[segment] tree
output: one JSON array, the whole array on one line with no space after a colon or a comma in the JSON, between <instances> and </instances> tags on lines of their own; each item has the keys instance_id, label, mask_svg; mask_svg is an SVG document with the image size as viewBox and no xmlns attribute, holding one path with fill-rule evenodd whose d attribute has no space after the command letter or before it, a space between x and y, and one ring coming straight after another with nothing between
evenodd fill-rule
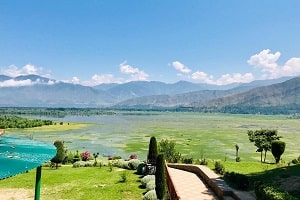
<instances>
[{"instance_id":1,"label":"tree","mask_svg":"<svg viewBox=\"0 0 300 200\"><path fill-rule=\"evenodd\" d=\"M264 150L264 163L266 159L266 155L267 151L271 150L271 145L272 141L278 140L282 137L281 136L277 136L277 130L261 129L262 130L258 130L252 131L254 130L248 130L247 135L248 133L249 140L250 142L254 142L254 144L257 148L256 152L260 152L261 154L261 162L263 162L262 159L262 154Z\"/></svg>"},{"instance_id":2,"label":"tree","mask_svg":"<svg viewBox=\"0 0 300 200\"><path fill-rule=\"evenodd\" d=\"M281 155L284 153L286 144L284 143L286 142L280 141L272 141L271 146L271 151L273 156L274 156L276 163L276 164L279 163Z\"/></svg>"},{"instance_id":3,"label":"tree","mask_svg":"<svg viewBox=\"0 0 300 200\"><path fill-rule=\"evenodd\" d=\"M153 135L150 139L149 147L148 152L147 158L147 162L154 163L156 162L157 156L158 154L157 143L156 139Z\"/></svg>"},{"instance_id":4,"label":"tree","mask_svg":"<svg viewBox=\"0 0 300 200\"><path fill-rule=\"evenodd\" d=\"M60 140L56 140L54 143L54 145L57 149L57 153L56 153L55 157L52 158L51 161L52 162L56 164L56 169L58 169L58 164L62 162L63 161L65 157L65 153L64 142Z\"/></svg>"},{"instance_id":5,"label":"tree","mask_svg":"<svg viewBox=\"0 0 300 200\"><path fill-rule=\"evenodd\" d=\"M178 152L177 152L175 148L176 144L174 141L170 141L167 139L162 139L160 143L159 144L159 152L163 154L164 154L166 161L169 162L177 163L181 158L181 154Z\"/></svg>"},{"instance_id":6,"label":"tree","mask_svg":"<svg viewBox=\"0 0 300 200\"><path fill-rule=\"evenodd\" d=\"M166 172L165 159L164 154L159 154L157 157L156 164L155 181L155 189L157 197L159 200L163 200L166 199L167 190L166 189Z\"/></svg>"}]
</instances>

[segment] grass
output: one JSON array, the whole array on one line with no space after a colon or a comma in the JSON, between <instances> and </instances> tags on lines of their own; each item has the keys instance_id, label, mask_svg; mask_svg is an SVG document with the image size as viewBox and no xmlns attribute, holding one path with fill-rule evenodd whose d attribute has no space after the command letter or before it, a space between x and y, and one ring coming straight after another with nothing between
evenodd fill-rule
<instances>
[{"instance_id":1,"label":"grass","mask_svg":"<svg viewBox=\"0 0 300 200\"><path fill-rule=\"evenodd\" d=\"M42 172L42 176L41 199L47 200L58 199L66 199L79 200L100 199L107 200L116 199L129 200L142 199L143 193L145 190L139 188L140 182L139 176L133 173L135 171L126 171L115 168L110 173L109 167L93 167L73 168L70 166L63 166L56 170L50 169L47 167L43 167ZM19 188L32 189L34 192L35 174L35 170L32 170L28 173L26 173L0 181L0 188ZM126 177L124 182L124 176Z\"/></svg>"}]
</instances>

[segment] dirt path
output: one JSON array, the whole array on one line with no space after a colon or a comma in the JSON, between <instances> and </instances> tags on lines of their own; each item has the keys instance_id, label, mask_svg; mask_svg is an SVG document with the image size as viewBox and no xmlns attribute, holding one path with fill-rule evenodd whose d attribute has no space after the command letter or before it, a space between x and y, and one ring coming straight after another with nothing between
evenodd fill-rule
<instances>
[{"instance_id":1,"label":"dirt path","mask_svg":"<svg viewBox=\"0 0 300 200\"><path fill-rule=\"evenodd\" d=\"M33 191L29 189L25 189L21 188L21 189L12 188L8 188L6 189L0 189L0 199L3 200L32 200L34 197L34 193Z\"/></svg>"}]
</instances>

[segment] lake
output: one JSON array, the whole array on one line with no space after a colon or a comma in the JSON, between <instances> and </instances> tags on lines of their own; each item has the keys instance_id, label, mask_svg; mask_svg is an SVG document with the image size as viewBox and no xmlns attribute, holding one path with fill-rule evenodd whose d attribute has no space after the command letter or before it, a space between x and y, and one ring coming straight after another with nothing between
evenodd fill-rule
<instances>
[{"instance_id":1,"label":"lake","mask_svg":"<svg viewBox=\"0 0 300 200\"><path fill-rule=\"evenodd\" d=\"M283 136L282 140L286 142L286 150L283 156L284 160L288 161L300 155L300 126L299 119L291 119L286 116L241 115L221 114L217 114L162 112L118 112L114 115L82 116L67 116L63 118L47 118L58 122L71 123L88 123L83 128L70 130L41 131L36 131L36 129L10 131L9 134L27 137L32 135L34 139L52 143L56 140L64 140L67 148L71 151L88 151L92 153L98 152L102 155L109 155L113 156L120 155L125 158L134 153L138 154L140 159L145 160L147 153L149 140L151 136L156 136L158 143L162 139L174 140L176 143L176 148L182 155L194 157L194 159L205 158L235 160L235 144L239 145L240 149L239 153L242 160L252 161L260 159L260 155L256 151L254 144L249 142L247 134L247 130L266 129L274 129L278 130L278 135ZM269 151L267 159L272 161L273 157Z\"/></svg>"}]
</instances>

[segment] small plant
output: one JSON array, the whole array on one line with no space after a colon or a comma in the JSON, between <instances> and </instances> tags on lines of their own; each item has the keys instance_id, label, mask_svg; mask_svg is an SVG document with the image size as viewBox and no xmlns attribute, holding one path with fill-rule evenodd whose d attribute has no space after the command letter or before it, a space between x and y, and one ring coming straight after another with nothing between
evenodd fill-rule
<instances>
[{"instance_id":1,"label":"small plant","mask_svg":"<svg viewBox=\"0 0 300 200\"><path fill-rule=\"evenodd\" d=\"M113 170L113 166L112 162L109 162L108 165L109 168L109 172L112 172Z\"/></svg>"},{"instance_id":2,"label":"small plant","mask_svg":"<svg viewBox=\"0 0 300 200\"><path fill-rule=\"evenodd\" d=\"M127 171L123 171L120 176L121 176L120 181L118 182L122 183L125 183L127 180Z\"/></svg>"},{"instance_id":3,"label":"small plant","mask_svg":"<svg viewBox=\"0 0 300 200\"><path fill-rule=\"evenodd\" d=\"M224 175L225 171L225 167L223 165L220 161L216 161L215 164L215 166L214 171L219 174L222 175Z\"/></svg>"},{"instance_id":4,"label":"small plant","mask_svg":"<svg viewBox=\"0 0 300 200\"><path fill-rule=\"evenodd\" d=\"M193 158L191 157L182 157L181 161L182 159L182 163L187 164L192 164L193 162Z\"/></svg>"},{"instance_id":5,"label":"small plant","mask_svg":"<svg viewBox=\"0 0 300 200\"><path fill-rule=\"evenodd\" d=\"M239 156L237 157L236 158L236 162L241 162L241 160Z\"/></svg>"},{"instance_id":6,"label":"small plant","mask_svg":"<svg viewBox=\"0 0 300 200\"><path fill-rule=\"evenodd\" d=\"M199 160L199 164L202 165L208 165L208 161L204 158L200 159Z\"/></svg>"}]
</instances>

